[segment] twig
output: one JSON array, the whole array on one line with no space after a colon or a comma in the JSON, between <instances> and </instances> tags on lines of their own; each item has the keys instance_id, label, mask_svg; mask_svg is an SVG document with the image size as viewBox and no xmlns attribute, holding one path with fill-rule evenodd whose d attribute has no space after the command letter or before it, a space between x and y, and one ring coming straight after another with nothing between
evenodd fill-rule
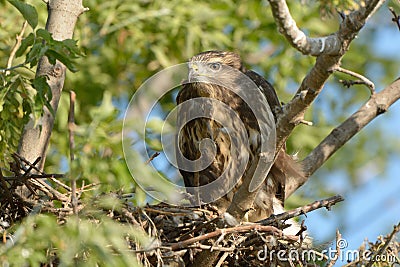
<instances>
[{"instance_id":1,"label":"twig","mask_svg":"<svg viewBox=\"0 0 400 267\"><path fill-rule=\"evenodd\" d=\"M23 64L18 64L9 68L0 68L0 72L2 73L6 73L7 71L7 73L15 69L20 68L26 68L28 71L33 72L32 70L28 68Z\"/></svg>"},{"instance_id":2,"label":"twig","mask_svg":"<svg viewBox=\"0 0 400 267\"><path fill-rule=\"evenodd\" d=\"M301 121L300 119L300 123L308 126L313 126L313 122L302 119Z\"/></svg>"},{"instance_id":3,"label":"twig","mask_svg":"<svg viewBox=\"0 0 400 267\"><path fill-rule=\"evenodd\" d=\"M39 156L34 162L34 163L29 162L28 160L21 156L17 153L13 153L12 156L16 161L21 161L23 162L30 167L29 170L29 171L33 169L39 173L42 174L44 174L40 169L35 166L37 163L37 162L41 160L41 159ZM24 169L25 170L27 170L23 168L23 166L20 167Z\"/></svg>"},{"instance_id":4,"label":"twig","mask_svg":"<svg viewBox=\"0 0 400 267\"><path fill-rule=\"evenodd\" d=\"M122 208L122 211L125 217L126 217L130 220L131 224L135 225L140 227L141 225L139 224L135 218L126 208Z\"/></svg>"},{"instance_id":5,"label":"twig","mask_svg":"<svg viewBox=\"0 0 400 267\"><path fill-rule=\"evenodd\" d=\"M209 226L214 223L218 223L217 222L219 218L217 217L202 224L187 232L177 238L178 242L180 240L184 240L189 239L187 238L193 234L197 233L201 230L208 227Z\"/></svg>"},{"instance_id":6,"label":"twig","mask_svg":"<svg viewBox=\"0 0 400 267\"><path fill-rule=\"evenodd\" d=\"M273 226L267 225L253 224L249 224L247 225L242 225L234 227L221 229L218 229L212 232L208 233L179 242L170 244L172 250L179 250L188 247L188 245L201 241L216 237L222 234L226 234L242 232L246 232L250 230L256 230L262 232L267 232L275 234L279 236L282 236L282 231L277 228Z\"/></svg>"},{"instance_id":7,"label":"twig","mask_svg":"<svg viewBox=\"0 0 400 267\"><path fill-rule=\"evenodd\" d=\"M59 192L45 182L41 180L31 180L31 184L33 185L39 190L43 192L48 196L51 198L54 198L61 201L68 201L68 198L64 195ZM28 185L27 183L26 185Z\"/></svg>"},{"instance_id":8,"label":"twig","mask_svg":"<svg viewBox=\"0 0 400 267\"><path fill-rule=\"evenodd\" d=\"M141 208L147 212L151 212L165 215L176 216L183 216L188 214L189 213L180 212L182 213L177 213L173 211L169 212L171 211L164 211L156 209L154 209L149 207L148 207Z\"/></svg>"},{"instance_id":9,"label":"twig","mask_svg":"<svg viewBox=\"0 0 400 267\"><path fill-rule=\"evenodd\" d=\"M342 238L342 237L338 229L337 228L336 235L336 248L335 255L326 266L327 267L332 267L337 261L341 252L341 247L339 243Z\"/></svg>"},{"instance_id":10,"label":"twig","mask_svg":"<svg viewBox=\"0 0 400 267\"><path fill-rule=\"evenodd\" d=\"M380 249L371 256L371 259L366 266L367 267L371 267L375 261L372 259L376 259L378 255L382 255L385 250L386 250L389 245L391 241L397 232L398 233L400 230L400 223L396 224L398 225L395 225L393 230L390 235L387 239L384 245L380 247Z\"/></svg>"},{"instance_id":11,"label":"twig","mask_svg":"<svg viewBox=\"0 0 400 267\"><path fill-rule=\"evenodd\" d=\"M216 267L224 266L223 265L223 264L225 260L229 255L231 252L226 251L220 258L216 265ZM245 236L241 236L239 239L235 240L234 241L232 245L229 247L232 249L236 249L238 245L242 243L246 238ZM214 250L216 249L215 245L213 245L212 249Z\"/></svg>"},{"instance_id":12,"label":"twig","mask_svg":"<svg viewBox=\"0 0 400 267\"><path fill-rule=\"evenodd\" d=\"M371 93L371 95L375 93L375 87L374 83L364 76L355 72L339 67L336 67L335 71L341 72L354 77L360 80L362 82L357 82L357 84L365 84L369 89Z\"/></svg>"},{"instance_id":13,"label":"twig","mask_svg":"<svg viewBox=\"0 0 400 267\"><path fill-rule=\"evenodd\" d=\"M19 48L21 44L24 33L28 24L28 22L26 21L24 21L21 31L16 37L16 42L10 53L10 57L8 58L6 72L5 70L5 75L9 75L11 70L12 63L16 53Z\"/></svg>"},{"instance_id":14,"label":"twig","mask_svg":"<svg viewBox=\"0 0 400 267\"><path fill-rule=\"evenodd\" d=\"M235 251L236 248L231 248L233 247L227 248L228 247L215 246L199 244L192 244L194 245L189 245L188 248L197 248L205 250L210 250L212 249L216 251L232 252Z\"/></svg>"},{"instance_id":15,"label":"twig","mask_svg":"<svg viewBox=\"0 0 400 267\"><path fill-rule=\"evenodd\" d=\"M24 170L24 172L23 176L26 177L31 171L39 162L42 159L39 157L32 163L31 163L28 169Z\"/></svg>"},{"instance_id":16,"label":"twig","mask_svg":"<svg viewBox=\"0 0 400 267\"><path fill-rule=\"evenodd\" d=\"M344 80L340 79L339 82L342 83L345 87L349 88L354 85L365 85L365 82L361 80Z\"/></svg>"},{"instance_id":17,"label":"twig","mask_svg":"<svg viewBox=\"0 0 400 267\"><path fill-rule=\"evenodd\" d=\"M230 253L231 252L225 252L220 258L217 263L216 266L217 267L221 267L227 257Z\"/></svg>"},{"instance_id":18,"label":"twig","mask_svg":"<svg viewBox=\"0 0 400 267\"><path fill-rule=\"evenodd\" d=\"M316 201L310 204L297 208L293 210L282 213L277 215L273 215L266 219L259 221L258 223L262 225L269 225L275 223L273 222L281 221L285 221L291 218L307 213L320 208L325 207L329 210L331 206L335 205L335 204L344 200L343 196L337 195L336 196L330 197L322 200Z\"/></svg>"},{"instance_id":19,"label":"twig","mask_svg":"<svg viewBox=\"0 0 400 267\"><path fill-rule=\"evenodd\" d=\"M389 9L393 16L392 20L397 26L400 32L400 16L398 16L393 8L394 7L389 7Z\"/></svg>"},{"instance_id":20,"label":"twig","mask_svg":"<svg viewBox=\"0 0 400 267\"><path fill-rule=\"evenodd\" d=\"M73 213L77 215L77 206L76 187L76 175L73 170L74 170L73 161L74 163L74 133L75 123L74 119L75 111L75 105L76 95L74 91L70 91L70 108L68 117L68 121L69 143L70 157L71 179L71 204L73 209Z\"/></svg>"},{"instance_id":21,"label":"twig","mask_svg":"<svg viewBox=\"0 0 400 267\"><path fill-rule=\"evenodd\" d=\"M158 156L161 154L158 152L156 152L153 154L152 155L145 163L145 165L147 165Z\"/></svg>"},{"instance_id":22,"label":"twig","mask_svg":"<svg viewBox=\"0 0 400 267\"><path fill-rule=\"evenodd\" d=\"M49 177L48 177L51 181L67 190L67 191L71 192L71 187L70 187L56 179L54 179L58 177L51 176ZM60 177L58 178L61 178L66 177L63 175Z\"/></svg>"},{"instance_id":23,"label":"twig","mask_svg":"<svg viewBox=\"0 0 400 267\"><path fill-rule=\"evenodd\" d=\"M80 189L77 193L77 197L79 200L81 196L84 191L85 185L85 180L82 180L82 184Z\"/></svg>"},{"instance_id":24,"label":"twig","mask_svg":"<svg viewBox=\"0 0 400 267\"><path fill-rule=\"evenodd\" d=\"M35 179L58 178L63 178L66 176L62 174L25 174L26 175L8 176L4 176L4 179L8 181L15 180L19 180L23 178L28 179ZM59 180L58 182L60 183Z\"/></svg>"}]
</instances>

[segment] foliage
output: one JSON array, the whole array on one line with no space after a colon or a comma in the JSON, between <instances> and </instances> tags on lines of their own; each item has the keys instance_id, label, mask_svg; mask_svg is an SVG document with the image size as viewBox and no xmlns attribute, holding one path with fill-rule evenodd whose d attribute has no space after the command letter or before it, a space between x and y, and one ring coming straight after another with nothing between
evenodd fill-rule
<instances>
[{"instance_id":1,"label":"foliage","mask_svg":"<svg viewBox=\"0 0 400 267\"><path fill-rule=\"evenodd\" d=\"M60 224L53 215L38 214L30 216L21 224L15 225L9 230L15 232L12 238L12 245L4 245L0 246L0 260L4 266L42 266L43 262L51 264L57 258L58 266L139 266L135 256L129 253L116 253L121 251L125 251L129 248L127 240L129 237L140 243L146 243L146 234L136 227L122 224L109 219L105 216L101 216L101 222L94 219L82 219L75 217L70 217Z\"/></svg>"},{"instance_id":2,"label":"foliage","mask_svg":"<svg viewBox=\"0 0 400 267\"><path fill-rule=\"evenodd\" d=\"M77 70L73 62L74 59L81 55L75 41L70 39L62 41L54 40L50 34L45 30L40 28L35 31L38 21L38 15L34 7L21 1L8 1L19 10L32 28L32 32L23 39L19 47L13 47L18 49L14 51L16 59L25 55L25 60L19 64L0 69L0 77L1 81L0 88L0 139L1 143L0 148L0 162L5 162L9 161L9 155L16 150L22 130L29 120L30 116L34 118L34 124L40 124L40 118L43 113L43 108L46 107L55 115L53 110L49 102L52 97L52 93L46 81L46 76L38 76L34 77L33 73L29 68L35 68L41 56L47 56L50 63L54 64L58 60L66 65L69 70L73 71ZM13 59L13 55L10 55L10 63Z\"/></svg>"}]
</instances>

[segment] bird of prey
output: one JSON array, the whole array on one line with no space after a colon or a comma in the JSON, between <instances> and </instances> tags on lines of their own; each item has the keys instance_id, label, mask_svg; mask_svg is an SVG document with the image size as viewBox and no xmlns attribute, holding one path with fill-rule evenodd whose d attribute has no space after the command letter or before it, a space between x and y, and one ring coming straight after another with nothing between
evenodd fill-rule
<instances>
[{"instance_id":1,"label":"bird of prey","mask_svg":"<svg viewBox=\"0 0 400 267\"><path fill-rule=\"evenodd\" d=\"M219 195L221 190L224 195L213 202L221 212L225 212L232 200L234 194L238 189L246 175L252 174L250 170L259 162L262 130L251 107L252 103L247 103L234 91L226 87L234 87L245 90L239 82L238 75L245 75L255 84L267 101L264 105L269 105L269 109L265 108L262 112L271 112L275 120L281 108L280 102L272 85L261 76L255 72L245 68L240 58L236 53L221 51L206 51L192 57L188 63L189 69L188 80L184 82L177 96L177 105L182 104L186 101L201 99L198 103L192 104L178 112L178 128L177 143L179 151L185 159L194 162L203 157L203 161L198 164L206 162L207 166L192 169L186 168L182 162L178 166L183 177L185 185L190 193L196 194L196 188L210 184L222 177L217 185L206 190L205 196ZM275 161L266 177L259 177L263 181L253 203L253 208L248 215L248 221L257 221L278 212L282 212L285 195L285 180L304 176L301 167L282 147L276 157ZM247 140L246 146L240 145L235 152L231 151L238 142L231 138L238 130L239 124L245 127L244 136L239 135L239 139ZM245 161L244 170L238 171L241 161ZM262 101L262 98L249 96L252 101ZM195 115L200 111L206 114L202 117ZM197 199L197 204L201 204L202 199ZM233 176L240 176L235 181ZM202 140L208 140L205 144Z\"/></svg>"}]
</instances>

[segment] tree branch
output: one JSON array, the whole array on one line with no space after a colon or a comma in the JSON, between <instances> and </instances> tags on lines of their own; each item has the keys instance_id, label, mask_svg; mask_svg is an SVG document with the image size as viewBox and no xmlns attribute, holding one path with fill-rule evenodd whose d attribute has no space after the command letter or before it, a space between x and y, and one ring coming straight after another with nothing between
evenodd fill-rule
<instances>
[{"instance_id":1,"label":"tree branch","mask_svg":"<svg viewBox=\"0 0 400 267\"><path fill-rule=\"evenodd\" d=\"M331 35L324 37L311 38L307 36L304 32L299 29L295 21L291 15L288 7L285 0L269 0L271 7L272 12L279 31L283 35L284 35L290 44L304 55L308 55L317 56L323 54L336 54L340 51L341 43L335 35Z\"/></svg>"},{"instance_id":2,"label":"tree branch","mask_svg":"<svg viewBox=\"0 0 400 267\"><path fill-rule=\"evenodd\" d=\"M382 5L384 1L378 0L372 0L367 3L365 7L360 7L360 9L351 13L347 16L343 20L338 31L328 38L336 41L328 41L336 44L334 48L326 44L325 39L324 49L321 49L323 42L319 41L311 42L312 41L301 42L300 51L305 50L309 51L320 50L315 64L303 81L294 98L288 104L283 107L282 112L278 117L277 122L277 151L282 147L286 140L293 130L304 118L304 113L322 90L325 83L333 71L339 67L341 58L349 48L351 42L365 24L368 18ZM306 37L301 38L302 34L295 24L289 20L293 20L290 14L285 1L281 0L269 0L274 17L280 29L285 29L284 35L292 45L295 41L299 43L298 39L311 40ZM320 47L317 43L321 43Z\"/></svg>"},{"instance_id":3,"label":"tree branch","mask_svg":"<svg viewBox=\"0 0 400 267\"><path fill-rule=\"evenodd\" d=\"M376 93L375 92L375 87L374 83L364 76L355 72L339 67L335 70L335 71L343 73L354 77L359 79L361 81L357 81L352 84L363 84L367 86L371 93L372 94ZM350 84L349 82L348 84Z\"/></svg>"},{"instance_id":4,"label":"tree branch","mask_svg":"<svg viewBox=\"0 0 400 267\"><path fill-rule=\"evenodd\" d=\"M40 124L35 127L32 121L27 124L21 137L18 150L18 154L25 158L29 161L33 162L36 158L41 157L38 169L42 170L44 165L48 145L54 122L54 117L46 107ZM69 1L57 0L51 0L47 2L49 14L45 29L50 32L55 40L63 40L72 38L75 24L79 16L86 10L82 5L82 0L73 0ZM63 87L66 72L66 68L61 62L57 61L55 65L50 64L47 57L42 57L38 65L36 76L46 76L48 84L52 92L52 97L50 104L56 113L58 105Z\"/></svg>"},{"instance_id":5,"label":"tree branch","mask_svg":"<svg viewBox=\"0 0 400 267\"><path fill-rule=\"evenodd\" d=\"M5 73L7 76L8 74L9 76L12 65L13 60L17 51L21 45L24 33L28 24L28 22L26 21L24 21L21 31L16 37L16 42L14 46L11 51L10 56L7 62L7 65Z\"/></svg>"},{"instance_id":6,"label":"tree branch","mask_svg":"<svg viewBox=\"0 0 400 267\"><path fill-rule=\"evenodd\" d=\"M286 38L290 44L304 54L317 56L315 65L313 67L303 80L296 94L290 102L283 107L281 112L278 116L276 126L277 133L276 148L278 152L284 145L288 137L296 126L304 120L304 115L306 111L322 90L326 81L332 73L340 67L340 61L349 48L350 44L370 17L384 2L383 0L371 0L357 10L352 12L348 15L344 16L338 31L326 37L316 38L309 38L299 29L294 21L284 0L269 0L273 15L280 31ZM305 176L304 179L298 180L290 179L286 181L285 198L289 197L294 191L309 179ZM305 159L306 170L305 171L307 176L311 175L322 163L317 164ZM376 95L373 99L380 99Z\"/></svg>"},{"instance_id":7,"label":"tree branch","mask_svg":"<svg viewBox=\"0 0 400 267\"><path fill-rule=\"evenodd\" d=\"M370 122L379 115L387 111L390 106L400 98L400 78L399 78L380 92L373 95L371 97L362 107L341 124L333 130L303 161L303 163L307 176L311 175L331 156L341 147Z\"/></svg>"},{"instance_id":8,"label":"tree branch","mask_svg":"<svg viewBox=\"0 0 400 267\"><path fill-rule=\"evenodd\" d=\"M342 45L344 40L342 34L346 32L350 34L346 39L347 39L357 31L358 32L365 23L368 18L385 2L381 0L375 0L369 1L365 7L362 7L357 11L344 18L342 25L345 31L340 34L340 31L334 34L323 37L319 37L313 38L306 36L306 34L298 28L296 23L291 15L285 0L269 0L272 12L280 33L284 35L290 44L299 51L305 55L319 56L320 55L339 55L343 49ZM354 26L356 31L351 30Z\"/></svg>"},{"instance_id":9,"label":"tree branch","mask_svg":"<svg viewBox=\"0 0 400 267\"><path fill-rule=\"evenodd\" d=\"M280 236L283 234L281 230L273 226L268 225L252 224L245 225L241 225L229 228L216 229L215 231L208 233L182 241L175 243L170 244L171 249L172 251L182 249L188 246L197 242L213 238L218 236L232 233L247 232L251 230L255 230L261 232L265 232Z\"/></svg>"},{"instance_id":10,"label":"tree branch","mask_svg":"<svg viewBox=\"0 0 400 267\"><path fill-rule=\"evenodd\" d=\"M337 228L336 233L336 252L334 257L330 260L326 266L326 267L330 267L334 266L334 265L337 261L341 253L341 247L339 243L342 238L342 236Z\"/></svg>"},{"instance_id":11,"label":"tree branch","mask_svg":"<svg viewBox=\"0 0 400 267\"><path fill-rule=\"evenodd\" d=\"M322 200L316 201L312 203L277 215L272 215L268 218L260 221L258 223L262 225L270 225L277 221L284 221L295 217L312 211L320 208L325 207L329 210L331 209L329 208L339 202L344 201L343 197L339 195L335 195L337 196L330 197Z\"/></svg>"},{"instance_id":12,"label":"tree branch","mask_svg":"<svg viewBox=\"0 0 400 267\"><path fill-rule=\"evenodd\" d=\"M400 32L400 16L398 15L397 14L393 8L394 7L389 7L389 9L393 16L392 20L397 26Z\"/></svg>"}]
</instances>

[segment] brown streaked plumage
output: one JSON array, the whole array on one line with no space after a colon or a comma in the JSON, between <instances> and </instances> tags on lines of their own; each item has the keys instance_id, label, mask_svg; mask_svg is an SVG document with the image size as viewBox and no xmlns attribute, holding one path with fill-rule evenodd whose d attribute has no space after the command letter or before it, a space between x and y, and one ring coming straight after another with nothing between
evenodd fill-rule
<instances>
[{"instance_id":1,"label":"brown streaked plumage","mask_svg":"<svg viewBox=\"0 0 400 267\"><path fill-rule=\"evenodd\" d=\"M196 187L206 185L214 181L226 171L224 183L217 188L208 192L209 195L218 194L218 190L234 187L223 197L214 202L220 210L224 211L228 208L234 194L240 185L243 178L239 179L238 184L230 178L237 175L238 163L232 161L232 156L243 157L241 151L247 150L249 159L241 178L247 175L252 164L258 164L257 159L261 148L260 128L255 116L249 106L235 93L221 86L207 82L215 78L223 84L234 87L240 86L237 82L237 72L228 71L220 66L228 66L243 73L253 81L266 98L275 119L281 107L275 91L271 84L255 72L245 69L239 56L233 52L213 51L207 51L190 58L189 83L184 84L177 97L177 104L181 104L188 100L203 97L224 102L240 119L244 125L249 143L249 147L241 147L232 153L233 144L226 129L215 117L228 119L232 118L216 107L204 110L210 114L209 118L197 118L188 122L183 126L178 138L178 144L183 156L192 161L199 159L203 155L212 154L213 151L201 151L201 139L212 139L215 156L207 167L199 171L191 172L180 169L186 187ZM287 155L283 147L278 154L276 160L256 197L254 204L254 211L249 212L249 220L254 221L262 219L281 209L284 201L285 181L290 177L303 176L300 165L296 163L291 156ZM213 73L212 77L199 77L197 72L201 72L194 62L204 62L207 69ZM189 116L190 110L178 112L178 125ZM237 122L234 122L230 131L236 131ZM262 112L269 112L267 108ZM251 101L260 101L256 98ZM210 104L215 107L215 102Z\"/></svg>"}]
</instances>

